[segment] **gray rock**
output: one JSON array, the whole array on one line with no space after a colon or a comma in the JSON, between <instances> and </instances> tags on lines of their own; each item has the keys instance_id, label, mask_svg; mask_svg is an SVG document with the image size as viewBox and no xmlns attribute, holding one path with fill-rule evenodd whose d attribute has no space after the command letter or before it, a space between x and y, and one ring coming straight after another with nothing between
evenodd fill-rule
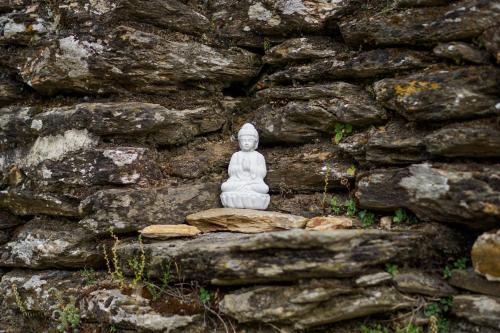
<instances>
[{"instance_id":1,"label":"gray rock","mask_svg":"<svg viewBox=\"0 0 500 333\"><path fill-rule=\"evenodd\" d=\"M25 93L19 83L11 80L7 78L1 77L0 80L0 106L6 105L23 98L23 93Z\"/></svg>"},{"instance_id":2,"label":"gray rock","mask_svg":"<svg viewBox=\"0 0 500 333\"><path fill-rule=\"evenodd\" d=\"M489 59L490 57L488 53L484 51L478 49L469 44L461 42L451 42L437 45L433 50L433 53L437 56L443 58L454 60L457 64L466 61L475 63L480 64L485 64L489 63Z\"/></svg>"},{"instance_id":3,"label":"gray rock","mask_svg":"<svg viewBox=\"0 0 500 333\"><path fill-rule=\"evenodd\" d=\"M187 214L194 213L198 211L220 206L219 195L219 183L209 183L203 184L196 183L183 185L171 184L163 186L140 189L112 189L99 191L83 200L80 206L80 212L86 216L83 220L79 221L78 224L88 229L95 234L108 234L110 228L119 233L139 230L150 225L159 224L183 224Z\"/></svg>"},{"instance_id":4,"label":"gray rock","mask_svg":"<svg viewBox=\"0 0 500 333\"><path fill-rule=\"evenodd\" d=\"M476 273L471 269L464 270L460 269L456 269L451 272L451 277L449 283L453 286L464 289L479 293L493 296L500 297L500 282L489 281L480 275Z\"/></svg>"},{"instance_id":5,"label":"gray rock","mask_svg":"<svg viewBox=\"0 0 500 333\"><path fill-rule=\"evenodd\" d=\"M177 144L187 142L198 135L219 130L225 122L224 111L211 100L197 100L198 105L182 109L166 107L158 104L135 102L96 103L85 103L72 106L50 109L33 117L30 127L36 129L36 134L40 136L52 135L69 130L86 130L100 136L106 136L127 137L130 141L130 135L134 135L135 141L143 141L160 144Z\"/></svg>"},{"instance_id":6,"label":"gray rock","mask_svg":"<svg viewBox=\"0 0 500 333\"><path fill-rule=\"evenodd\" d=\"M438 155L452 157L475 157L479 158L486 157L495 157L500 156L500 123L493 119L485 119L475 121L452 124L444 127L425 136L424 141L428 152L434 155Z\"/></svg>"},{"instance_id":7,"label":"gray rock","mask_svg":"<svg viewBox=\"0 0 500 333\"><path fill-rule=\"evenodd\" d=\"M146 260L149 264L146 269L152 277L161 276L161 262L166 260L177 264L182 274L182 278L219 285L237 285L271 281L292 281L304 278L327 277L351 277L364 272L369 268L378 266L390 262L398 262L418 261L422 258L439 258L438 247L447 242L434 243L429 237L436 237L435 230L431 232L400 232L396 233L376 230L345 230L323 231L291 230L256 234L216 233L203 234L195 239L185 240L174 240L145 244ZM136 254L139 250L138 244L122 244L118 251L120 258L128 258ZM129 273L125 261L121 265ZM271 250L273 255L268 255Z\"/></svg>"},{"instance_id":8,"label":"gray rock","mask_svg":"<svg viewBox=\"0 0 500 333\"><path fill-rule=\"evenodd\" d=\"M463 1L440 7L414 8L401 11L385 13L382 12L374 15L346 20L340 24L340 30L345 41L349 44L355 46L363 44L386 45L431 45L438 42L469 39L478 36L486 29L498 24L499 12L494 1L486 1L476 0L474 1Z\"/></svg>"},{"instance_id":9,"label":"gray rock","mask_svg":"<svg viewBox=\"0 0 500 333\"><path fill-rule=\"evenodd\" d=\"M489 296L475 295L461 295L453 297L452 313L459 317L464 318L473 323L478 325L487 326L496 329L500 329L500 298L497 298Z\"/></svg>"},{"instance_id":10,"label":"gray rock","mask_svg":"<svg viewBox=\"0 0 500 333\"><path fill-rule=\"evenodd\" d=\"M24 5L25 1L23 0L0 0L0 12L6 12L14 10L20 8Z\"/></svg>"},{"instance_id":11,"label":"gray rock","mask_svg":"<svg viewBox=\"0 0 500 333\"><path fill-rule=\"evenodd\" d=\"M372 78L381 75L388 75L403 71L425 67L429 64L430 58L426 52L401 49L378 49L362 52L346 52L338 53L332 57L313 61L309 64L297 66L292 66L286 69L274 73L264 78L260 84L264 86L285 82L300 81L306 82L311 81L316 81L328 79L342 79L347 80L367 78Z\"/></svg>"},{"instance_id":12,"label":"gray rock","mask_svg":"<svg viewBox=\"0 0 500 333\"><path fill-rule=\"evenodd\" d=\"M500 70L491 66L473 66L469 67L431 68L424 71L405 77L394 79L384 79L375 83L374 88L377 100L388 108L395 110L408 120L420 122L441 121L476 117L484 115L500 113L499 105L500 99L490 94L496 94L500 78Z\"/></svg>"},{"instance_id":13,"label":"gray rock","mask_svg":"<svg viewBox=\"0 0 500 333\"><path fill-rule=\"evenodd\" d=\"M102 262L102 255L99 253L100 249L95 243L94 236L85 229L79 226L76 222L67 220L43 218L36 218L17 229L14 235L10 241L0 247L0 266L7 267L21 267L38 269L64 267L71 268L75 268L87 266L93 266Z\"/></svg>"},{"instance_id":14,"label":"gray rock","mask_svg":"<svg viewBox=\"0 0 500 333\"><path fill-rule=\"evenodd\" d=\"M23 186L41 192L59 193L81 199L91 194L100 187L113 185L117 186L138 184L143 185L151 184L162 178L160 169L155 160L155 153L148 148L130 147L109 147L105 148L95 148L91 150L81 150L67 154L61 160L45 160L37 165L22 169L27 179L23 182Z\"/></svg>"},{"instance_id":15,"label":"gray rock","mask_svg":"<svg viewBox=\"0 0 500 333\"><path fill-rule=\"evenodd\" d=\"M36 55L21 66L20 73L23 81L42 94L54 94L60 92L96 93L135 92L161 94L166 94L170 91L177 90L176 85L189 82L204 82L218 85L222 84L227 85L238 82L246 82L259 72L259 60L255 54L238 48L226 49L216 49L189 39L180 39L174 34L158 34L141 31L125 26L119 26L104 36L105 40L89 41L71 35L54 41L46 46L41 46Z\"/></svg>"},{"instance_id":16,"label":"gray rock","mask_svg":"<svg viewBox=\"0 0 500 333\"><path fill-rule=\"evenodd\" d=\"M438 221L453 224L460 224L476 229L487 229L499 225L500 221L498 209L500 195L494 179L498 177L498 166L494 165L456 164L415 164L405 168L393 169L379 169L371 171L358 178L356 195L362 208L385 210L395 210L399 208L406 208L411 210L422 220Z\"/></svg>"},{"instance_id":17,"label":"gray rock","mask_svg":"<svg viewBox=\"0 0 500 333\"><path fill-rule=\"evenodd\" d=\"M9 241L11 237L11 233L10 230L9 230L4 229L0 230L0 244L3 244Z\"/></svg>"},{"instance_id":18,"label":"gray rock","mask_svg":"<svg viewBox=\"0 0 500 333\"><path fill-rule=\"evenodd\" d=\"M346 45L332 41L332 39L325 37L304 37L302 38L295 38L289 39L282 43L269 49L263 58L263 62L270 64L286 64L287 62L294 61L319 59L333 57L339 54L345 53L347 50Z\"/></svg>"},{"instance_id":19,"label":"gray rock","mask_svg":"<svg viewBox=\"0 0 500 333\"><path fill-rule=\"evenodd\" d=\"M396 6L399 7L403 8L408 7L418 7L435 6L439 6L446 5L450 3L450 1L446 0L396 0Z\"/></svg>"},{"instance_id":20,"label":"gray rock","mask_svg":"<svg viewBox=\"0 0 500 333\"><path fill-rule=\"evenodd\" d=\"M240 322L258 321L263 322L276 322L292 324L296 329L303 329L344 320L366 316L372 314L397 310L414 306L415 301L400 294L393 288L386 288L357 290L344 283L333 280L315 280L297 286L283 287L278 286L272 287L259 287L226 295L221 303L221 308L223 312L234 317Z\"/></svg>"},{"instance_id":21,"label":"gray rock","mask_svg":"<svg viewBox=\"0 0 500 333\"><path fill-rule=\"evenodd\" d=\"M354 179L353 175L348 174L347 170L353 165L352 161L341 156L335 146L330 143L328 144L311 144L298 147L288 148L280 148L262 149L261 153L265 156L267 165L267 175L265 179L272 193L281 193L288 190L296 193L319 192L324 191L326 185L326 190L339 189L345 189L347 184Z\"/></svg>"},{"instance_id":22,"label":"gray rock","mask_svg":"<svg viewBox=\"0 0 500 333\"><path fill-rule=\"evenodd\" d=\"M415 271L411 272L406 272L398 274L394 277L396 288L400 291L406 293L414 293L437 297L453 295L457 293L456 290L439 277L421 272Z\"/></svg>"},{"instance_id":23,"label":"gray rock","mask_svg":"<svg viewBox=\"0 0 500 333\"><path fill-rule=\"evenodd\" d=\"M386 111L375 103L368 93L357 86L342 82L337 82L332 84L303 86L294 88L288 88L280 87L267 89L259 92L258 97L262 104L253 114L247 115L246 120L253 122L260 132L260 139L263 144L292 143L309 143L313 140L329 134L333 135L334 124L338 122L361 126L380 123L387 118Z\"/></svg>"}]
</instances>

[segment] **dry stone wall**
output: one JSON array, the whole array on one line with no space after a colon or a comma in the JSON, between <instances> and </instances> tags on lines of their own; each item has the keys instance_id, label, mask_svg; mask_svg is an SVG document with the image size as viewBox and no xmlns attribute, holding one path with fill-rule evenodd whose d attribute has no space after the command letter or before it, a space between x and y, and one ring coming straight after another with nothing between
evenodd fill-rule
<instances>
[{"instance_id":1,"label":"dry stone wall","mask_svg":"<svg viewBox=\"0 0 500 333\"><path fill-rule=\"evenodd\" d=\"M200 0L0 0L0 332L363 332L421 332L438 328L440 333L500 333L500 2L496 0ZM258 230L258 220L252 221L252 235L242 226L206 226L203 233L193 238L137 240L138 232L148 226L185 224L188 215L219 207L219 186L224 179L231 154L238 149L235 133L244 122L253 122L260 134L259 151L266 157L272 210L296 216L302 223L287 227L266 216L266 230ZM306 223L312 216L345 215L339 223L327 217ZM71 313L79 314L73 328L67 321ZM248 219L237 214L232 223Z\"/></svg>"}]
</instances>

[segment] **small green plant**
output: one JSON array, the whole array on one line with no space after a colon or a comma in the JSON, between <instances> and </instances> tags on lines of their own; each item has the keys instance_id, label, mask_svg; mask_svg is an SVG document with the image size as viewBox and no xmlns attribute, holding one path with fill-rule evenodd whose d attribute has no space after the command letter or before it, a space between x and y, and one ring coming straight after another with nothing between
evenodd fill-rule
<instances>
[{"instance_id":1,"label":"small green plant","mask_svg":"<svg viewBox=\"0 0 500 333\"><path fill-rule=\"evenodd\" d=\"M361 326L360 329L361 333L389 333L389 329L378 324L379 325L377 325L373 327Z\"/></svg>"},{"instance_id":2,"label":"small green plant","mask_svg":"<svg viewBox=\"0 0 500 333\"><path fill-rule=\"evenodd\" d=\"M439 301L431 303L426 305L424 309L424 314L428 317L434 316L438 317L440 315L449 311L450 310L453 303L453 299L450 295L449 297L444 297L439 299Z\"/></svg>"},{"instance_id":3,"label":"small green plant","mask_svg":"<svg viewBox=\"0 0 500 333\"><path fill-rule=\"evenodd\" d=\"M80 324L80 316L79 309L76 307L74 298L71 298L70 302L66 305L60 304L60 309L53 311L58 317L59 324L57 327L57 331L65 333L79 333L78 327Z\"/></svg>"},{"instance_id":4,"label":"small green plant","mask_svg":"<svg viewBox=\"0 0 500 333\"><path fill-rule=\"evenodd\" d=\"M108 255L105 244L103 247L103 252L107 267L109 273L114 281L116 281L121 289L125 289L125 280L124 275L120 267L119 262L117 251L118 246L120 241L118 237L114 233L112 226L109 230L110 231L110 235L114 240L113 247L112 245L111 252L112 256L111 261ZM112 262L114 269L112 269Z\"/></svg>"},{"instance_id":5,"label":"small green plant","mask_svg":"<svg viewBox=\"0 0 500 333\"><path fill-rule=\"evenodd\" d=\"M162 273L160 279L161 284L159 286L151 281L148 271L146 274L146 276L144 279L145 286L152 296L153 300L157 300L166 292L170 282L171 278L171 265L169 261L162 261L160 264Z\"/></svg>"},{"instance_id":6,"label":"small green plant","mask_svg":"<svg viewBox=\"0 0 500 333\"><path fill-rule=\"evenodd\" d=\"M88 286L96 284L97 280L96 273L93 268L88 268L84 267L80 272L81 275L83 279L84 284Z\"/></svg>"},{"instance_id":7,"label":"small green plant","mask_svg":"<svg viewBox=\"0 0 500 333\"><path fill-rule=\"evenodd\" d=\"M375 217L374 213L370 212L366 210L361 210L358 215L361 221L363 228L367 228L372 227L375 221Z\"/></svg>"},{"instance_id":8,"label":"small green plant","mask_svg":"<svg viewBox=\"0 0 500 333\"><path fill-rule=\"evenodd\" d=\"M357 208L356 207L356 203L354 199L351 198L347 200L344 205L346 208L346 212L348 216L353 217L355 216Z\"/></svg>"},{"instance_id":9,"label":"small green plant","mask_svg":"<svg viewBox=\"0 0 500 333\"><path fill-rule=\"evenodd\" d=\"M336 123L334 128L334 132L335 134L333 140L334 144L339 144L343 138L347 136L352 133L352 129L353 129L351 124Z\"/></svg>"},{"instance_id":10,"label":"small green plant","mask_svg":"<svg viewBox=\"0 0 500 333\"><path fill-rule=\"evenodd\" d=\"M437 325L438 329L438 333L449 333L450 331L449 325L449 321L445 319L439 319Z\"/></svg>"},{"instance_id":11,"label":"small green plant","mask_svg":"<svg viewBox=\"0 0 500 333\"><path fill-rule=\"evenodd\" d=\"M13 283L11 286L12 291L15 299L16 305L18 309L24 317L28 317L30 316L30 312L28 311L27 306L20 296L17 287L17 285Z\"/></svg>"},{"instance_id":12,"label":"small green plant","mask_svg":"<svg viewBox=\"0 0 500 333\"><path fill-rule=\"evenodd\" d=\"M350 176L355 176L356 170L356 166L352 165L346 170L346 173Z\"/></svg>"},{"instance_id":13,"label":"small green plant","mask_svg":"<svg viewBox=\"0 0 500 333\"><path fill-rule=\"evenodd\" d=\"M411 224L415 224L419 222L418 221L416 217L412 214L407 213L404 209L403 209L400 208L395 211L395 215L393 217L393 222L397 224L405 222L407 222Z\"/></svg>"},{"instance_id":14,"label":"small green plant","mask_svg":"<svg viewBox=\"0 0 500 333\"><path fill-rule=\"evenodd\" d=\"M458 259L453 263L453 268L458 269L466 269L467 265L467 258L463 257L462 257ZM452 276L452 270L447 264L443 270L443 278L448 279L450 279Z\"/></svg>"},{"instance_id":15,"label":"small green plant","mask_svg":"<svg viewBox=\"0 0 500 333\"><path fill-rule=\"evenodd\" d=\"M341 209L338 204L336 196L332 196L330 203L331 209L332 214L337 215L339 215L341 211Z\"/></svg>"},{"instance_id":16,"label":"small green plant","mask_svg":"<svg viewBox=\"0 0 500 333\"><path fill-rule=\"evenodd\" d=\"M271 43L269 39L268 38L264 38L263 44L263 48L266 53L271 49Z\"/></svg>"},{"instance_id":17,"label":"small green plant","mask_svg":"<svg viewBox=\"0 0 500 333\"><path fill-rule=\"evenodd\" d=\"M396 333L423 333L423 332L422 328L411 323L406 326L407 327L402 328L398 328L396 329Z\"/></svg>"},{"instance_id":18,"label":"small green plant","mask_svg":"<svg viewBox=\"0 0 500 333\"><path fill-rule=\"evenodd\" d=\"M388 263L387 265L386 263L386 272L390 274L393 278L394 277L398 274L398 267L397 265Z\"/></svg>"},{"instance_id":19,"label":"small green plant","mask_svg":"<svg viewBox=\"0 0 500 333\"><path fill-rule=\"evenodd\" d=\"M117 331L116 326L113 324L112 323L109 327L109 333L116 333Z\"/></svg>"},{"instance_id":20,"label":"small green plant","mask_svg":"<svg viewBox=\"0 0 500 333\"><path fill-rule=\"evenodd\" d=\"M130 284L129 287L133 288L134 287L142 280L144 271L146 258L145 257L144 246L142 240L142 235L138 235L138 239L140 254L138 258L134 256L127 261L129 266L132 270L134 274L134 278Z\"/></svg>"},{"instance_id":21,"label":"small green plant","mask_svg":"<svg viewBox=\"0 0 500 333\"><path fill-rule=\"evenodd\" d=\"M202 287L201 287L199 291L199 299L202 304L208 304L210 301L212 297L211 293Z\"/></svg>"}]
</instances>

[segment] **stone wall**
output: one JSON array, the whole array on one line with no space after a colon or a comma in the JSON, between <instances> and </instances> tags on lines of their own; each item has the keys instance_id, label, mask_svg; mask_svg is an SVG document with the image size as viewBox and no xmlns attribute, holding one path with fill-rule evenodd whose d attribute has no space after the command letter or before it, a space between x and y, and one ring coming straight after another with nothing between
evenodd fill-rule
<instances>
[{"instance_id":1,"label":"stone wall","mask_svg":"<svg viewBox=\"0 0 500 333\"><path fill-rule=\"evenodd\" d=\"M495 0L307 0L0 0L0 332L77 332L62 324L72 305L80 316L78 324L82 332L241 332L361 332L362 327L408 328L409 323L428 330L438 321L441 332L500 332L500 3ZM259 151L266 157L272 210L311 218L333 214L346 215L346 204L356 202L356 216L347 217L353 230L290 230L254 234L214 232L187 239L137 241L138 230L157 224L184 224L187 215L219 206L219 185L225 178L230 155L237 149L236 132L244 122L252 122L260 132ZM145 267L142 281L120 283L121 270L133 280L134 274L129 259L142 257ZM146 286L160 285L168 264L169 284L159 301ZM409 217L388 226L396 211ZM120 268L114 275L107 272L106 261Z\"/></svg>"}]
</instances>

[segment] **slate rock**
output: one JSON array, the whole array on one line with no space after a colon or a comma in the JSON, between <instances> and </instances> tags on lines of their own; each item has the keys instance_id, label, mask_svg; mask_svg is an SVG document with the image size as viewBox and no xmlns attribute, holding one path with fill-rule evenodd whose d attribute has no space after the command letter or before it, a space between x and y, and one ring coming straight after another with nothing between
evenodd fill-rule
<instances>
[{"instance_id":1,"label":"slate rock","mask_svg":"<svg viewBox=\"0 0 500 333\"><path fill-rule=\"evenodd\" d=\"M273 73L261 80L260 85L265 86L286 82L299 81L305 82L329 79L336 80L348 80L369 78L373 78L382 75L390 75L398 72L421 68L430 64L431 60L427 52L390 48L385 49L378 49L361 52L339 52L332 57L313 61L308 64L297 66L292 66L283 70Z\"/></svg>"},{"instance_id":2,"label":"slate rock","mask_svg":"<svg viewBox=\"0 0 500 333\"><path fill-rule=\"evenodd\" d=\"M375 83L374 88L377 100L386 107L396 111L408 120L420 122L442 121L477 117L500 112L499 105L500 99L490 94L495 94L500 80L500 70L491 66L463 66L465 67L429 68L424 71L404 77L393 79L384 79Z\"/></svg>"},{"instance_id":3,"label":"slate rock","mask_svg":"<svg viewBox=\"0 0 500 333\"><path fill-rule=\"evenodd\" d=\"M474 269L476 272L484 276L491 281L500 281L500 262L497 260L500 253L500 230L494 231L483 233L475 242L472 248L471 257ZM493 206L492 209L498 211L498 206Z\"/></svg>"},{"instance_id":4,"label":"slate rock","mask_svg":"<svg viewBox=\"0 0 500 333\"><path fill-rule=\"evenodd\" d=\"M20 267L40 269L49 268L58 268L65 267L69 268L88 267L97 265L102 263L102 256L99 251L101 250L95 243L94 236L85 229L79 226L76 222L67 220L44 218L34 218L34 219L17 229L11 240L0 247L0 266L7 267Z\"/></svg>"},{"instance_id":5,"label":"slate rock","mask_svg":"<svg viewBox=\"0 0 500 333\"><path fill-rule=\"evenodd\" d=\"M498 188L495 181L497 174L498 166L492 165L460 164L436 164L422 163L403 168L381 169L373 170L359 177L357 183L356 195L361 208L391 211L401 208L409 209L416 214L419 219L430 221L436 221L459 225L464 225L470 228L484 230L500 224L500 218L498 209L499 201Z\"/></svg>"},{"instance_id":6,"label":"slate rock","mask_svg":"<svg viewBox=\"0 0 500 333\"><path fill-rule=\"evenodd\" d=\"M192 40L180 40L173 34L159 34L141 31L131 27L119 26L105 36L104 40L85 40L73 35L58 39L45 46L41 46L36 55L21 66L20 73L23 81L42 94L50 95L60 92L93 93L100 94L122 92L134 92L162 94L177 90L176 85L188 82L200 81L228 85L232 82L244 83L257 74L259 67L259 61L256 55L248 51L236 48L228 49L216 49Z\"/></svg>"},{"instance_id":7,"label":"slate rock","mask_svg":"<svg viewBox=\"0 0 500 333\"><path fill-rule=\"evenodd\" d=\"M188 224L196 227L203 232L223 231L227 231L247 233L260 233L262 232L303 228L307 222L307 218L293 215L270 211L262 211L250 209L216 208L187 215L186 220Z\"/></svg>"},{"instance_id":8,"label":"slate rock","mask_svg":"<svg viewBox=\"0 0 500 333\"><path fill-rule=\"evenodd\" d=\"M437 297L453 295L457 293L455 289L439 277L421 272L415 271L411 272L405 272L397 274L394 278L395 285L398 290L404 293L414 293Z\"/></svg>"},{"instance_id":9,"label":"slate rock","mask_svg":"<svg viewBox=\"0 0 500 333\"><path fill-rule=\"evenodd\" d=\"M81 202L79 210L86 217L78 222L78 224L89 229L93 234L108 234L111 226L116 233L136 231L155 224L183 224L186 215L202 210L220 206L219 191L220 183L195 183L191 184L171 184L155 187L132 189L112 189L100 190L86 198Z\"/></svg>"},{"instance_id":10,"label":"slate rock","mask_svg":"<svg viewBox=\"0 0 500 333\"><path fill-rule=\"evenodd\" d=\"M489 63L489 59L490 57L488 53L484 51L478 49L469 44L461 42L450 42L448 43L438 44L433 50L433 52L436 56L447 59L451 59L457 63L462 63L460 62L466 61L479 64L485 64Z\"/></svg>"},{"instance_id":11,"label":"slate rock","mask_svg":"<svg viewBox=\"0 0 500 333\"><path fill-rule=\"evenodd\" d=\"M366 274L368 275L363 275L355 280L355 284L358 286L362 287L366 287L373 286L386 283L393 280L392 276L389 273L385 272L376 272L378 273Z\"/></svg>"},{"instance_id":12,"label":"slate rock","mask_svg":"<svg viewBox=\"0 0 500 333\"><path fill-rule=\"evenodd\" d=\"M500 65L500 30L498 26L497 27L493 27L486 30L485 30L481 36L481 40L484 44L485 48L492 54L494 59L496 59L496 63Z\"/></svg>"},{"instance_id":13,"label":"slate rock","mask_svg":"<svg viewBox=\"0 0 500 333\"><path fill-rule=\"evenodd\" d=\"M500 282L490 281L480 275L476 273L471 269L455 269L450 272L452 273L449 282L451 285L459 288L491 296L500 297Z\"/></svg>"},{"instance_id":14,"label":"slate rock","mask_svg":"<svg viewBox=\"0 0 500 333\"><path fill-rule=\"evenodd\" d=\"M312 36L314 37L291 38L282 43L271 48L265 54L262 59L264 63L273 64L285 64L291 61L310 60L334 57L347 51L347 47L343 44L335 42L330 38L318 36Z\"/></svg>"},{"instance_id":15,"label":"slate rock","mask_svg":"<svg viewBox=\"0 0 500 333\"><path fill-rule=\"evenodd\" d=\"M0 210L0 230L3 229L8 229L13 228L25 222L15 215L7 211L4 211Z\"/></svg>"},{"instance_id":16,"label":"slate rock","mask_svg":"<svg viewBox=\"0 0 500 333\"><path fill-rule=\"evenodd\" d=\"M221 303L222 311L234 317L240 322L256 321L261 322L280 322L293 324L296 329L304 329L348 319L361 317L377 313L412 307L414 303L400 294L393 288L388 288L357 290L338 281L320 280L314 280L303 285L286 287L279 286L259 287L240 291L226 295Z\"/></svg>"},{"instance_id":17,"label":"slate rock","mask_svg":"<svg viewBox=\"0 0 500 333\"><path fill-rule=\"evenodd\" d=\"M203 234L192 240L173 240L144 244L147 265L146 270L151 277L161 276L161 262L166 260L177 264L184 279L194 279L202 283L209 283L217 285L236 285L257 283L269 281L293 281L306 278L340 277L345 278L358 275L370 268L385 265L385 263L416 262L422 258L438 260L442 253L441 245L454 248L459 245L452 234L444 236L452 239L436 242L428 239L436 237L435 231L390 232L375 230L340 230L319 232L297 229L293 230L252 234L222 233L224 232ZM118 248L119 258L126 258L138 254L139 247L137 243L123 244ZM127 274L131 274L124 260L121 265ZM268 255L271 250L273 255Z\"/></svg>"},{"instance_id":18,"label":"slate rock","mask_svg":"<svg viewBox=\"0 0 500 333\"><path fill-rule=\"evenodd\" d=\"M350 229L359 224L359 220L345 216L321 216L319 217L315 217L309 220L306 225L306 230L313 230L320 231L327 230L346 229Z\"/></svg>"},{"instance_id":19,"label":"slate rock","mask_svg":"<svg viewBox=\"0 0 500 333\"><path fill-rule=\"evenodd\" d=\"M344 39L349 45L355 46L366 44L383 46L392 45L432 45L438 42L469 39L480 35L485 29L497 25L500 14L493 1L474 0L476 1L460 1L447 6L420 8L414 8L388 13L381 12L374 15L368 15L343 21L340 25L340 30Z\"/></svg>"},{"instance_id":20,"label":"slate rock","mask_svg":"<svg viewBox=\"0 0 500 333\"><path fill-rule=\"evenodd\" d=\"M500 298L490 297L492 296L474 295L458 295L453 298L452 313L459 317L462 317L475 324L490 327L496 329L500 329Z\"/></svg>"}]
</instances>

